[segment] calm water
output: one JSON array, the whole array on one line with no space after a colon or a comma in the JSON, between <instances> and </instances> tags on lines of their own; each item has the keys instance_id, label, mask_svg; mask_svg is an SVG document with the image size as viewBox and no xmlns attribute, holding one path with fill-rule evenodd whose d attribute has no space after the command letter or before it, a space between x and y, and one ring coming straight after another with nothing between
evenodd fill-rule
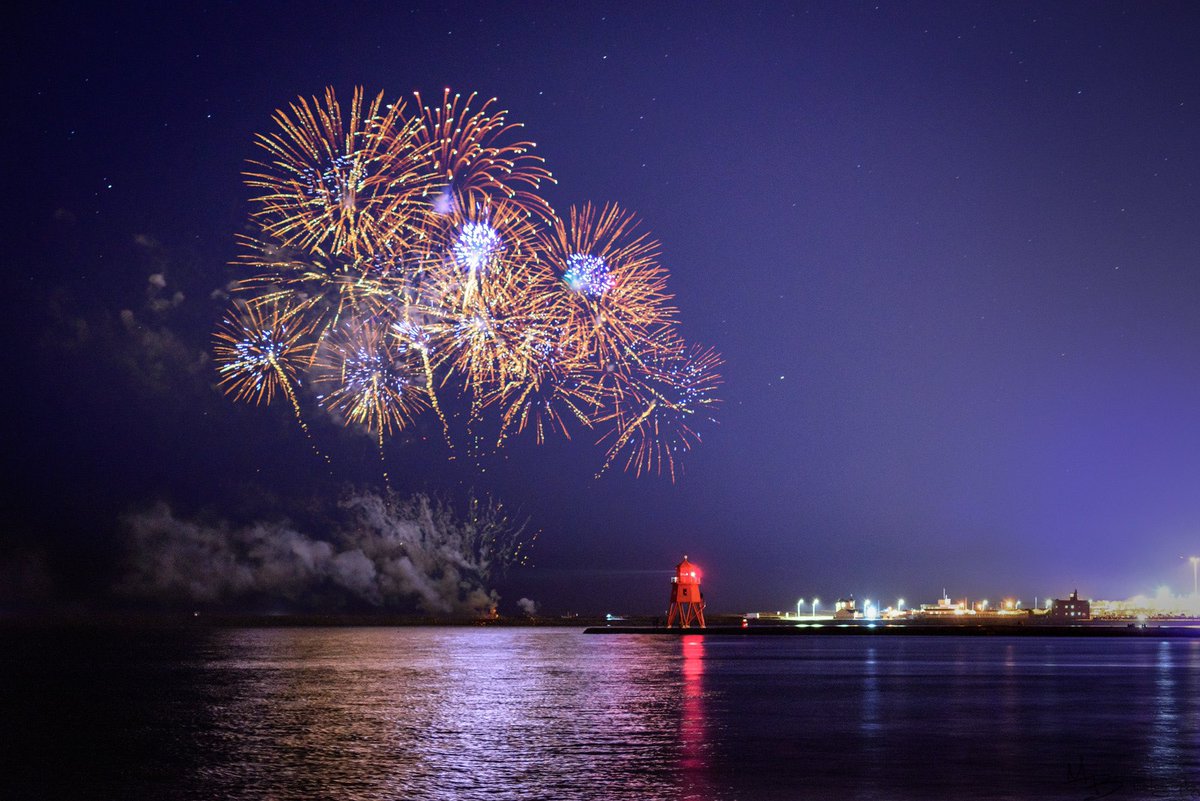
<instances>
[{"instance_id":1,"label":"calm water","mask_svg":"<svg viewBox=\"0 0 1200 801\"><path fill-rule=\"evenodd\" d=\"M1 655L0 798L37 799L871 799L1200 799L1200 641L805 636L769 638L586 636L576 631L520 629L257 629L207 632L7 633Z\"/></svg>"}]
</instances>

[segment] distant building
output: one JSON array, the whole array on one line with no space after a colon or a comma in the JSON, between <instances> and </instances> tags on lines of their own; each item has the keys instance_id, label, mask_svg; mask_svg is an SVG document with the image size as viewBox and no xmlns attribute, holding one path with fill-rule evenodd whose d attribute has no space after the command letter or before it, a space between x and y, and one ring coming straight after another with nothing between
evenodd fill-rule
<instances>
[{"instance_id":1,"label":"distant building","mask_svg":"<svg viewBox=\"0 0 1200 801\"><path fill-rule=\"evenodd\" d=\"M855 607L856 603L852 595L850 598L840 598L836 601L834 609L834 619L854 619L860 616Z\"/></svg>"},{"instance_id":2,"label":"distant building","mask_svg":"<svg viewBox=\"0 0 1200 801\"><path fill-rule=\"evenodd\" d=\"M955 603L944 593L936 604L921 604L914 616L939 618L940 617L959 616L970 614L974 614L974 610L968 610L965 603Z\"/></svg>"},{"instance_id":3,"label":"distant building","mask_svg":"<svg viewBox=\"0 0 1200 801\"><path fill-rule=\"evenodd\" d=\"M1054 599L1048 618L1060 622L1075 622L1091 620L1091 606L1090 601L1078 598L1078 591L1074 590L1068 599Z\"/></svg>"}]
</instances>

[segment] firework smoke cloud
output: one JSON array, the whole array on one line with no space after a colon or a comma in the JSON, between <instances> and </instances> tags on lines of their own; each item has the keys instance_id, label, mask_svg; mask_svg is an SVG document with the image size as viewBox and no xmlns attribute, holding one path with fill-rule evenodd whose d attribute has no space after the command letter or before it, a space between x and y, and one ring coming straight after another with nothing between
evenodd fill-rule
<instances>
[{"instance_id":1,"label":"firework smoke cloud","mask_svg":"<svg viewBox=\"0 0 1200 801\"><path fill-rule=\"evenodd\" d=\"M164 503L124 519L132 561L119 589L126 595L181 603L217 606L281 600L299 609L343 605L365 605L448 616L478 616L494 608L500 598L490 584L510 566L525 563L527 551L536 535L529 535L523 522L511 520L502 504L471 498L464 514L424 494L403 500L363 491L343 498L330 540L314 537L285 522L258 522L240 527L221 522L210 524L180 518Z\"/></svg>"}]
</instances>

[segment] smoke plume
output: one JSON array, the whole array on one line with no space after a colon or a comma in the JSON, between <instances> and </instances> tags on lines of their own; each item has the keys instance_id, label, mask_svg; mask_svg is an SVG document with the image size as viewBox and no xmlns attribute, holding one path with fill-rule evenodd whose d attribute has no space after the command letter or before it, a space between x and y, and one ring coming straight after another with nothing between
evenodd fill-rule
<instances>
[{"instance_id":1,"label":"smoke plume","mask_svg":"<svg viewBox=\"0 0 1200 801\"><path fill-rule=\"evenodd\" d=\"M354 603L399 609L414 608L433 615L476 616L493 609L500 598L488 584L510 565L522 563L533 537L525 538L526 524L510 520L501 504L471 499L464 514L459 514L448 504L421 494L404 500L363 491L342 499L328 540L312 536L285 522L260 522L238 527L223 521L210 524L179 518L166 503L124 518L130 548L131 566L119 589L126 594L172 602L223 604L283 601L303 609Z\"/></svg>"},{"instance_id":2,"label":"smoke plume","mask_svg":"<svg viewBox=\"0 0 1200 801\"><path fill-rule=\"evenodd\" d=\"M533 600L526 597L523 597L518 600L517 604L522 613L529 617L534 617L537 615L538 607L537 603Z\"/></svg>"}]
</instances>

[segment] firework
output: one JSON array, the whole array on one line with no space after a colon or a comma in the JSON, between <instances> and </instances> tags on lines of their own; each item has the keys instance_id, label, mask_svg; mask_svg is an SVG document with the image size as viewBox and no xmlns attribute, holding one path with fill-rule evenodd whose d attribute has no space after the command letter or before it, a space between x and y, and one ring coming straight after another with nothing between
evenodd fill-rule
<instances>
[{"instance_id":1,"label":"firework","mask_svg":"<svg viewBox=\"0 0 1200 801\"><path fill-rule=\"evenodd\" d=\"M545 276L545 267L538 263L537 229L522 208L506 201L491 203L469 198L451 213L438 218L429 235L429 252L424 263L436 302L445 309L468 306L480 292L486 295L508 290L527 276ZM546 286L529 286L527 291L542 291Z\"/></svg>"},{"instance_id":2,"label":"firework","mask_svg":"<svg viewBox=\"0 0 1200 801\"><path fill-rule=\"evenodd\" d=\"M711 418L721 359L713 350L690 349L679 339L658 246L633 215L614 205L584 205L560 220L537 192L552 176L495 102L446 93L437 107L420 104L418 116L406 120L403 106L355 92L345 114L331 88L319 99L300 99L275 115L278 131L257 138L266 155L246 177L256 191L255 232L240 237L238 301L214 334L221 385L235 399L268 404L277 391L285 394L307 435L296 388L305 380L315 384L319 404L347 424L353 422L374 433L387 482L384 438L410 426L428 409L439 419L447 445L453 450L450 420L463 421L476 451L488 412L498 420L497 448L511 435L531 429L539 444L555 431L569 438L572 426L606 428L603 472L617 462L632 472L677 473L677 458L699 442L698 421Z\"/></svg>"},{"instance_id":3,"label":"firework","mask_svg":"<svg viewBox=\"0 0 1200 801\"><path fill-rule=\"evenodd\" d=\"M397 253L384 246L371 254L355 259L329 255L317 249L305 252L253 237L241 236L239 242L243 249L236 263L247 275L233 284L234 291L261 299L282 299L306 305L322 338L348 315L361 317L393 315L416 303L427 269L421 252Z\"/></svg>"},{"instance_id":4,"label":"firework","mask_svg":"<svg viewBox=\"0 0 1200 801\"><path fill-rule=\"evenodd\" d=\"M487 221L471 221L463 224L456 232L456 236L451 247L451 258L463 271L472 277L482 276L488 267L502 255L505 248L504 241L498 231Z\"/></svg>"},{"instance_id":5,"label":"firework","mask_svg":"<svg viewBox=\"0 0 1200 801\"><path fill-rule=\"evenodd\" d=\"M421 237L418 216L412 213L429 193L431 177L423 148L417 141L418 121L403 119L403 103L384 107L382 92L365 106L362 88L355 88L347 116L331 87L322 100L301 98L273 116L280 131L257 137L257 144L266 151L265 161L252 161L253 170L246 173L246 185L263 192L252 199L260 206L254 217L264 232L286 246L354 257L371 254L387 243Z\"/></svg>"},{"instance_id":6,"label":"firework","mask_svg":"<svg viewBox=\"0 0 1200 801\"><path fill-rule=\"evenodd\" d=\"M530 339L551 323L554 276L534 248L536 230L520 208L506 201L485 205L470 198L462 208L444 218L433 238L435 252L421 297L425 328L431 334L435 365L448 367L451 374L459 376L472 399L472 417L497 388L506 387L526 376L530 369Z\"/></svg>"},{"instance_id":7,"label":"firework","mask_svg":"<svg viewBox=\"0 0 1200 801\"><path fill-rule=\"evenodd\" d=\"M214 353L221 379L219 386L237 401L269 404L278 390L294 400L293 387L299 384L301 375L311 361L316 342L305 341L313 330L302 314L303 309L274 300L238 304L225 315L215 333Z\"/></svg>"},{"instance_id":8,"label":"firework","mask_svg":"<svg viewBox=\"0 0 1200 801\"><path fill-rule=\"evenodd\" d=\"M701 422L715 422L712 415L719 402L714 393L721 381L718 370L724 361L714 349L689 346L677 341L653 350L649 357L639 360L640 369L625 376L626 387L613 398L611 411L596 422L613 422L613 428L601 441L612 439L601 473L616 461L624 460L625 468L640 476L643 472L668 473L674 482L681 467L679 458L702 440L697 427Z\"/></svg>"},{"instance_id":9,"label":"firework","mask_svg":"<svg viewBox=\"0 0 1200 801\"><path fill-rule=\"evenodd\" d=\"M356 422L379 436L406 428L423 408L426 391L418 354L411 349L398 346L389 341L388 325L371 319L346 321L325 339L315 361L317 375L315 383L322 391L318 398L324 406L348 423Z\"/></svg>"},{"instance_id":10,"label":"firework","mask_svg":"<svg viewBox=\"0 0 1200 801\"><path fill-rule=\"evenodd\" d=\"M544 442L548 432L555 431L570 439L569 422L575 421L589 428L592 424L592 416L600 407L601 388L594 378L589 364L579 356L578 350L569 346L562 337L560 326L551 325L546 327L531 326L525 330L524 355L525 372L509 383L496 389L485 405L494 403L500 407L501 426L497 444L501 444L510 433L521 433L527 426L533 429L538 444Z\"/></svg>"},{"instance_id":11,"label":"firework","mask_svg":"<svg viewBox=\"0 0 1200 801\"><path fill-rule=\"evenodd\" d=\"M567 335L601 367L620 361L629 349L640 350L655 331L672 321L675 312L666 289L666 271L657 261L659 244L646 233L639 232L637 219L614 204L599 208L586 203L581 210L572 206L567 223L559 219L543 236L540 245L560 279L554 301L567 319Z\"/></svg>"},{"instance_id":12,"label":"firework","mask_svg":"<svg viewBox=\"0 0 1200 801\"><path fill-rule=\"evenodd\" d=\"M506 138L524 125L507 121L507 111L495 108L496 98L491 98L471 111L478 98L473 92L464 101L461 95L446 89L440 104L435 106L424 105L419 93L414 93L421 110L420 125L416 134L416 144L428 152L435 173L442 186L442 193L435 203L435 213L448 213L469 200L488 202L496 198L507 199L525 212L550 221L555 215L549 204L537 193L543 181L555 182L552 175L544 166L544 159L531 153L536 143L529 141L504 142Z\"/></svg>"},{"instance_id":13,"label":"firework","mask_svg":"<svg viewBox=\"0 0 1200 801\"><path fill-rule=\"evenodd\" d=\"M526 301L521 295L495 292L486 299L477 293L466 305L458 307L439 324L431 327L433 334L441 343L437 364L449 366L445 381L456 375L461 379L463 389L472 398L472 417L476 416L484 401L496 388L508 385L526 375L528 371L527 352L523 349L529 313L523 307Z\"/></svg>"}]
</instances>

